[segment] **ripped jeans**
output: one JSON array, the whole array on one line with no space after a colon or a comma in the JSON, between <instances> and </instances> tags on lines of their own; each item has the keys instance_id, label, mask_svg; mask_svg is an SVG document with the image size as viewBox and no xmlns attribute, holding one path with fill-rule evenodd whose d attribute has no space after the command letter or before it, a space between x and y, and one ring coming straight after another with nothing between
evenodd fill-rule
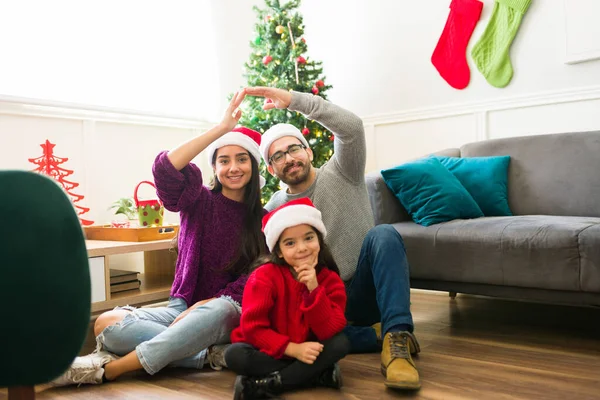
<instances>
[{"instance_id":1,"label":"ripped jeans","mask_svg":"<svg viewBox=\"0 0 600 400\"><path fill-rule=\"evenodd\" d=\"M117 307L116 309L131 311L121 322L107 327L96 338L98 348L120 356L123 356L135 350L139 360L146 372L152 375L167 366L181 367L201 369L205 363L207 348L214 344L229 343L231 331L239 325L241 309L237 303L226 297L215 299L195 309L173 326L169 327L179 314L188 309L184 299L171 297L166 307L151 308Z\"/></svg>"}]
</instances>

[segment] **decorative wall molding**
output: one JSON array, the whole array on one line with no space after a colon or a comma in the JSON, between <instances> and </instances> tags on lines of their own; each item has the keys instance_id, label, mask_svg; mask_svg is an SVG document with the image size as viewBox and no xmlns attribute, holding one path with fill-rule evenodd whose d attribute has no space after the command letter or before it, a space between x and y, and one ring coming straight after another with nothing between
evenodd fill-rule
<instances>
[{"instance_id":1,"label":"decorative wall molding","mask_svg":"<svg viewBox=\"0 0 600 400\"><path fill-rule=\"evenodd\" d=\"M140 125L161 126L189 129L205 130L214 125L210 121L152 113L148 113L123 109L67 103L34 99L0 95L0 115L14 115L34 117L44 117L64 119L73 119L85 121L99 121Z\"/></svg>"},{"instance_id":2,"label":"decorative wall molding","mask_svg":"<svg viewBox=\"0 0 600 400\"><path fill-rule=\"evenodd\" d=\"M474 102L419 109L408 110L400 112L368 116L362 118L365 125L373 125L378 126L423 120L477 114L478 133L481 128L480 123L485 128L488 113L490 112L541 106L600 99L600 86L589 86L557 91L549 91L526 95L487 100L482 102Z\"/></svg>"}]
</instances>

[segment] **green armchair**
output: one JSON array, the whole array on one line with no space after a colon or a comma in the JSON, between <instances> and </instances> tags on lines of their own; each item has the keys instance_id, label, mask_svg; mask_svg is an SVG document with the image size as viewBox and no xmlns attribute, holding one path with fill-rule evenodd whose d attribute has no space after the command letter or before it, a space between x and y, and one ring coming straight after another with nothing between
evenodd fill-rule
<instances>
[{"instance_id":1,"label":"green armchair","mask_svg":"<svg viewBox=\"0 0 600 400\"><path fill-rule=\"evenodd\" d=\"M34 385L48 382L66 370L82 347L90 322L91 288L87 254L84 237L77 215L71 202L63 190L51 179L35 173L22 171L0 171L0 213L2 220L0 231L0 320L2 324L0 331L0 387L8 387L9 399L27 399L35 397Z\"/></svg>"}]
</instances>

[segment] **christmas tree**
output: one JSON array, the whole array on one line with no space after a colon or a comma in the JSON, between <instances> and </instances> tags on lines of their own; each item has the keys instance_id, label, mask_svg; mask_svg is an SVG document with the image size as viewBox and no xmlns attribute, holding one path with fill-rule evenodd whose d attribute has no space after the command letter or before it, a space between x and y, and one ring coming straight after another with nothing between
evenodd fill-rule
<instances>
[{"instance_id":1,"label":"christmas tree","mask_svg":"<svg viewBox=\"0 0 600 400\"><path fill-rule=\"evenodd\" d=\"M66 180L65 178L73 173L73 170L67 170L58 166L68 161L68 158L55 156L53 152L55 145L46 140L46 142L40 145L43 150L43 155L39 157L27 159L38 167L32 171L46 175L54 179L57 183L61 185L65 191L70 197L78 215L86 214L91 209L74 204L85 198L83 195L75 194L70 191L79 186L80 184ZM94 221L91 221L79 218L82 225L92 225Z\"/></svg>"},{"instance_id":2,"label":"christmas tree","mask_svg":"<svg viewBox=\"0 0 600 400\"><path fill-rule=\"evenodd\" d=\"M266 8L253 7L258 17L258 21L255 25L255 38L250 42L251 50L250 58L245 64L244 76L247 80L247 86L268 86L315 94L326 99L326 91L332 87L326 84L321 68L322 62L312 60L307 54L307 44L304 38L304 29L302 17L296 10L300 4L300 0L292 0L282 5L279 0L265 0ZM246 97L240 124L263 133L276 123L289 123L299 128L305 136L314 153L313 165L319 167L329 159L333 153L333 134L314 121L308 120L301 114L287 110L262 110L264 98ZM280 188L278 179L270 175L263 161L260 173L268 180L262 191L263 204L270 199L271 195Z\"/></svg>"}]
</instances>

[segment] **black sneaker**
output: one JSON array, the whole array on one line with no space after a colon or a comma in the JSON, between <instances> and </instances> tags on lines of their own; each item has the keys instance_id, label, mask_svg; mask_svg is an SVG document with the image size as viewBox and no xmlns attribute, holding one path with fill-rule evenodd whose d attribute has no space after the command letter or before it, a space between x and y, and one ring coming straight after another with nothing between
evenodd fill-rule
<instances>
[{"instance_id":1,"label":"black sneaker","mask_svg":"<svg viewBox=\"0 0 600 400\"><path fill-rule=\"evenodd\" d=\"M234 393L233 400L246 400L253 399L270 398L274 397L282 392L282 387L281 378L278 372L276 372L262 378L257 378L242 376L237 376L234 385Z\"/></svg>"},{"instance_id":2,"label":"black sneaker","mask_svg":"<svg viewBox=\"0 0 600 400\"><path fill-rule=\"evenodd\" d=\"M316 386L326 387L330 388L339 389L342 387L342 376L340 368L338 364L334 362L333 366L329 367L324 371L317 377L315 382Z\"/></svg>"}]
</instances>

